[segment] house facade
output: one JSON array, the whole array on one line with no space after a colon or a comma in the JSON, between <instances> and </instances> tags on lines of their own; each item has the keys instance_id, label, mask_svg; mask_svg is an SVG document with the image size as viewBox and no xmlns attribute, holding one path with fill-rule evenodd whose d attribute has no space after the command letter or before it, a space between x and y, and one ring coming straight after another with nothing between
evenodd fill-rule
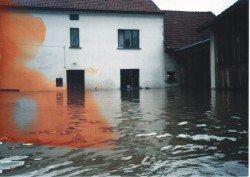
<instances>
[{"instance_id":1,"label":"house facade","mask_svg":"<svg viewBox=\"0 0 250 177\"><path fill-rule=\"evenodd\" d=\"M165 56L166 86L169 87L180 87L196 89L210 89L210 42L209 38L210 34L209 30L199 31L201 32L195 31L198 27L206 22L213 20L216 16L210 12L199 12L177 11L165 11L164 26L165 26L164 31Z\"/></svg>"},{"instance_id":2,"label":"house facade","mask_svg":"<svg viewBox=\"0 0 250 177\"><path fill-rule=\"evenodd\" d=\"M87 2L83 1L70 1L65 0L56 2L47 0L38 1L32 0L24 1L20 0L12 1L1 1L0 20L1 26L0 49L0 90L38 91L59 90L64 90L77 87L88 90L103 89L137 88L141 87L160 88L165 87L164 78L165 77L163 21L164 15L151 0L129 1L114 0L102 1L91 0Z\"/></svg>"}]
</instances>

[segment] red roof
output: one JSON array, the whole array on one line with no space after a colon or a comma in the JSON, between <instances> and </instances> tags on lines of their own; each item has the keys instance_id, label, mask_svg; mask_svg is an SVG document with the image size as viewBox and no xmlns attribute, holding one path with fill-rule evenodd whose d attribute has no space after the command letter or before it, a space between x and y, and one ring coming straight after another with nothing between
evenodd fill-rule
<instances>
[{"instance_id":1,"label":"red roof","mask_svg":"<svg viewBox=\"0 0 250 177\"><path fill-rule=\"evenodd\" d=\"M152 0L0 0L0 6L18 6L34 8L44 8L61 9L78 10L99 11L112 11L133 12L148 12L146 13L155 12L161 12L160 10Z\"/></svg>"},{"instance_id":2,"label":"red roof","mask_svg":"<svg viewBox=\"0 0 250 177\"><path fill-rule=\"evenodd\" d=\"M209 33L208 31L204 31L201 33L197 33L196 30L198 27L206 22L211 20L215 18L215 15L211 12L198 12L176 11L165 11L164 24L164 37L165 49L175 49L187 46L204 40L209 38Z\"/></svg>"}]
</instances>

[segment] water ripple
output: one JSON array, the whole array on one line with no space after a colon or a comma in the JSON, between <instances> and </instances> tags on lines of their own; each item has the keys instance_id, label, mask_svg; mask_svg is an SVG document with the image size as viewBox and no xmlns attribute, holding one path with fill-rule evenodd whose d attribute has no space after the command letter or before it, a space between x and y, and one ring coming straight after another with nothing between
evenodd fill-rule
<instances>
[{"instance_id":1,"label":"water ripple","mask_svg":"<svg viewBox=\"0 0 250 177\"><path fill-rule=\"evenodd\" d=\"M128 176L248 176L248 99L243 93L207 91L194 92L174 88L169 89L136 90L127 92L113 91L99 91L91 93L97 106L91 108L93 114L89 114L89 107L93 101L89 96L69 94L63 92L55 93L15 93L15 95L8 93L5 100L1 100L0 109L1 114L0 125L0 145L1 149L0 160L0 169L1 175L8 176ZM74 143L84 143L78 139L81 132L81 140L86 140L91 137L92 142L100 146L72 147L51 145L55 137L59 140L64 140L70 132L74 139ZM26 102L25 106L32 107L27 113L29 119L22 118L23 114L18 115L19 110L13 114L7 112L17 106L13 104L17 98L39 98L39 102ZM26 132L37 141L15 141L15 137L10 136L13 131L25 133L27 128L38 123L44 124L46 128L37 133L34 129ZM47 99L56 104L50 109L44 106L40 123L34 115L40 112L40 107ZM23 125L19 124L19 130L15 129L11 121L20 121L24 119ZM41 136L46 136L46 143L38 146ZM95 119L95 112L105 120ZM110 138L109 134L115 134L117 138ZM17 118L9 119L12 114ZM107 124L100 124L103 120ZM108 137L100 140L100 137ZM55 119L60 120L54 123ZM22 140L26 140L24 135ZM67 142L73 140L69 138Z\"/></svg>"}]
</instances>

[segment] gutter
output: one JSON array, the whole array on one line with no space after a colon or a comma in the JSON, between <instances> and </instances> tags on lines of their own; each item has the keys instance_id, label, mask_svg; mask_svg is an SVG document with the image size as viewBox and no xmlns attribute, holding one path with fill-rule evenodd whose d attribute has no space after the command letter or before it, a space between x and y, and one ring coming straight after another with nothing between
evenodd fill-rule
<instances>
[{"instance_id":1,"label":"gutter","mask_svg":"<svg viewBox=\"0 0 250 177\"><path fill-rule=\"evenodd\" d=\"M210 39L208 39L195 43L192 44L178 49L174 50L174 52L180 52L187 49L194 47L199 45L204 44L210 41Z\"/></svg>"}]
</instances>

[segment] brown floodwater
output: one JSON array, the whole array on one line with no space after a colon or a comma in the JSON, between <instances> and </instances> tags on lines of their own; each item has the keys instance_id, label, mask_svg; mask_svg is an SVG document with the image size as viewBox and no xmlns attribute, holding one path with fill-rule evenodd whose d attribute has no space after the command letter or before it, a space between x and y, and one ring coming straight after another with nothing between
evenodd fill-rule
<instances>
[{"instance_id":1,"label":"brown floodwater","mask_svg":"<svg viewBox=\"0 0 250 177\"><path fill-rule=\"evenodd\" d=\"M87 92L76 91L68 92L64 91L52 92L0 92L0 176L13 176L17 175L28 176L248 176L248 93L221 91L190 91L192 90L172 89L157 89L126 91L119 90Z\"/></svg>"}]
</instances>

